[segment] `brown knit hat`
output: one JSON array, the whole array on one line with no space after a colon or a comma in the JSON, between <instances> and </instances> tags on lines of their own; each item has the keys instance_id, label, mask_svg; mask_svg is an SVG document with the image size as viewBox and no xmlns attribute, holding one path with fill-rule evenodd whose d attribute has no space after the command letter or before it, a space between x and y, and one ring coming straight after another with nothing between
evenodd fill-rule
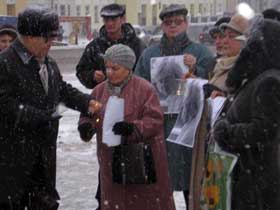
<instances>
[{"instance_id":1,"label":"brown knit hat","mask_svg":"<svg viewBox=\"0 0 280 210\"><path fill-rule=\"evenodd\" d=\"M247 19L243 16L239 14L235 14L231 19L229 23L222 23L220 26L221 30L226 30L224 29L229 28L241 34L245 34L249 27L249 20Z\"/></svg>"}]
</instances>

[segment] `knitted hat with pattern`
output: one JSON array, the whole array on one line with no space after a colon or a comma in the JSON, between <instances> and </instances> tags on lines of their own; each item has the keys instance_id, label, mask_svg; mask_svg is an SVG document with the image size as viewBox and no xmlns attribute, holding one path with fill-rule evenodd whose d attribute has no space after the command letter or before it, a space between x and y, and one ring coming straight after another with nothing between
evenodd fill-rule
<instances>
[{"instance_id":1,"label":"knitted hat with pattern","mask_svg":"<svg viewBox=\"0 0 280 210\"><path fill-rule=\"evenodd\" d=\"M125 45L121 44L116 44L106 50L105 54L103 56L104 60L106 61L110 60L112 62L123 66L129 69L130 70L132 70L136 60L136 58L135 54L132 49Z\"/></svg>"}]
</instances>

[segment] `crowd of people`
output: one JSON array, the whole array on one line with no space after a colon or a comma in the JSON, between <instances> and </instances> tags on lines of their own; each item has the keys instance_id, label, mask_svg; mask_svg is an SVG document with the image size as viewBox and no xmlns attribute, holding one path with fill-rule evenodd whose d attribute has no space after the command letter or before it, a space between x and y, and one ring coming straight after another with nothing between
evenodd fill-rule
<instances>
[{"instance_id":1,"label":"crowd of people","mask_svg":"<svg viewBox=\"0 0 280 210\"><path fill-rule=\"evenodd\" d=\"M173 191L183 191L187 210L202 210L201 202L202 184L207 172L209 145L214 142L223 150L238 156L237 162L230 175L231 179L230 208L234 210L280 210L280 94L280 22L280 12L273 9L266 10L257 18L251 20L238 13L232 16L220 18L209 32L215 42L216 56L204 45L194 42L188 36L188 11L183 5L172 4L162 9L159 16L163 33L160 43L148 47L137 37L133 28L126 20L124 6L112 4L103 7L100 13L104 24L101 28L98 36L87 45L76 67L76 76L85 87L93 90L90 95L84 94L63 80L55 60L48 55L52 42L60 35L58 15L49 9L39 5L25 8L18 16L17 29L9 25L5 25L0 28L0 200L0 210L58 210L60 196L56 189L56 148L59 120L62 117L58 107L62 104L81 113L77 129L83 141L88 142L96 135L99 170L99 182L95 196L98 202L97 209L146 210L175 210ZM204 107L192 148L166 141L175 123L178 114L166 112L161 105L159 96L151 80L151 59L166 56L182 56L188 73L178 74L181 80L196 79L209 80L203 87L204 95ZM150 146L152 154L146 164L155 166L154 182L131 183L127 184L124 163L120 167L123 183L116 183L114 176L116 170L113 155L117 148L108 144L115 139L119 140L118 145L131 145L145 144ZM218 118L213 126L209 126L208 98L214 99L218 97L225 97L225 103ZM107 116L113 112L117 112L118 116ZM148 170L146 177L152 176ZM142 158L146 150L142 150Z\"/></svg>"}]
</instances>

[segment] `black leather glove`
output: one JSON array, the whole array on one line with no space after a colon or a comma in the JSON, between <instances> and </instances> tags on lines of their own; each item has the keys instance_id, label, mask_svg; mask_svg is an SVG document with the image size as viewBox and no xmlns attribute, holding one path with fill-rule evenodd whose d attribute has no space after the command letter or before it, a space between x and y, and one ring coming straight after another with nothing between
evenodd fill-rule
<instances>
[{"instance_id":1,"label":"black leather glove","mask_svg":"<svg viewBox=\"0 0 280 210\"><path fill-rule=\"evenodd\" d=\"M214 140L223 148L228 146L228 140L230 136L229 130L230 132L230 126L229 122L225 119L220 119L222 120L217 121L214 126L214 131L213 136L214 134Z\"/></svg>"},{"instance_id":2,"label":"black leather glove","mask_svg":"<svg viewBox=\"0 0 280 210\"><path fill-rule=\"evenodd\" d=\"M214 90L224 92L216 86L212 84L206 83L208 84L203 85L204 96L205 98L209 98L211 95L211 94Z\"/></svg>"},{"instance_id":3,"label":"black leather glove","mask_svg":"<svg viewBox=\"0 0 280 210\"><path fill-rule=\"evenodd\" d=\"M120 121L122 122L117 122L113 127L112 132L113 130L114 134L124 136L128 136L132 134L134 130L134 125L133 123L129 123L124 121Z\"/></svg>"},{"instance_id":4,"label":"black leather glove","mask_svg":"<svg viewBox=\"0 0 280 210\"><path fill-rule=\"evenodd\" d=\"M95 132L95 129L93 129L91 123L87 123L89 122L81 124L78 126L78 130L80 134L80 138L84 141L86 142L90 141Z\"/></svg>"}]
</instances>

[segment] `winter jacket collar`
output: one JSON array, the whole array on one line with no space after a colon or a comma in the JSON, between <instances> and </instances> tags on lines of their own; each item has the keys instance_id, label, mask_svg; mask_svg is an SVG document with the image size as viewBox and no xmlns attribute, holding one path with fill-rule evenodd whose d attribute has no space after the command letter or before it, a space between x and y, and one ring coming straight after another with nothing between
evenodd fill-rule
<instances>
[{"instance_id":1,"label":"winter jacket collar","mask_svg":"<svg viewBox=\"0 0 280 210\"><path fill-rule=\"evenodd\" d=\"M16 52L17 53L24 64L29 64L29 63L33 56L34 57L22 43L18 38L17 41L16 39L12 45L13 49L14 48Z\"/></svg>"},{"instance_id":2,"label":"winter jacket collar","mask_svg":"<svg viewBox=\"0 0 280 210\"><path fill-rule=\"evenodd\" d=\"M40 68L40 67L43 63L48 64L50 62L52 62L52 58L51 60L47 55L43 61L40 61L33 55L31 53L23 44L19 39L18 39L13 42L12 46L20 58L22 62L26 65L31 63L31 61L34 66L34 64L38 67L36 68ZM34 61L35 63L32 62Z\"/></svg>"},{"instance_id":3,"label":"winter jacket collar","mask_svg":"<svg viewBox=\"0 0 280 210\"><path fill-rule=\"evenodd\" d=\"M133 74L131 70L127 78L123 81L122 82L122 83L117 86L114 85L110 83L108 79L107 80L107 87L110 94L111 95L120 96L123 89L128 83L132 77Z\"/></svg>"},{"instance_id":4,"label":"winter jacket collar","mask_svg":"<svg viewBox=\"0 0 280 210\"><path fill-rule=\"evenodd\" d=\"M183 32L174 38L173 42L170 42L167 38L165 34L162 37L160 43L161 54L162 56L175 55L181 54L181 53L191 42L191 41L188 37L186 32Z\"/></svg>"},{"instance_id":5,"label":"winter jacket collar","mask_svg":"<svg viewBox=\"0 0 280 210\"><path fill-rule=\"evenodd\" d=\"M104 25L102 27L99 32L100 36L99 34L100 39L106 42L109 42L110 44L111 45L117 43L127 43L131 40L135 38L136 36L135 30L133 28L131 24L127 23L126 23L122 25L122 29L123 37L121 39L114 41L110 40L107 34L107 32Z\"/></svg>"}]
</instances>

